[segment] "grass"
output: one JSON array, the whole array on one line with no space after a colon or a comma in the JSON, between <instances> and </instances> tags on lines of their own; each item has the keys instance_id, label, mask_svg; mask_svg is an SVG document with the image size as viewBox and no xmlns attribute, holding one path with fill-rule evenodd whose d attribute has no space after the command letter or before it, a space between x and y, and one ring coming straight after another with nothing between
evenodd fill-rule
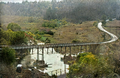
<instances>
[{"instance_id":1,"label":"grass","mask_svg":"<svg viewBox=\"0 0 120 78\"><path fill-rule=\"evenodd\" d=\"M93 25L93 20L92 22L90 21L86 21L88 22L84 22L83 24L70 24L69 26L65 26L57 28L53 30L55 33L53 38L58 40L57 41L56 43L65 43L66 42L71 43L73 39L76 39L80 41L81 42L92 42L90 41L95 42L103 41L102 40L101 36L102 38L101 33L99 30L99 29L94 26Z\"/></svg>"}]
</instances>

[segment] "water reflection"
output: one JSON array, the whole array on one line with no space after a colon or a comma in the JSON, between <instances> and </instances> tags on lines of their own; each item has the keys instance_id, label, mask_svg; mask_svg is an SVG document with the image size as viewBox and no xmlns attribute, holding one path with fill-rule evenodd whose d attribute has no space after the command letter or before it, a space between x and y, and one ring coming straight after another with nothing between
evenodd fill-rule
<instances>
[{"instance_id":1,"label":"water reflection","mask_svg":"<svg viewBox=\"0 0 120 78\"><path fill-rule=\"evenodd\" d=\"M48 67L47 67L44 69L43 70L39 69L37 70L44 72L44 73L48 73L49 75L54 74L56 74L56 70L58 70L57 72L58 76L60 73L63 74L66 72L66 73L69 72L68 67L69 69L69 65L68 64L64 64L63 60L62 62L61 59L61 58L65 56L55 51L54 48L52 51L52 48L45 48L43 49L44 51L44 60L46 64L49 64ZM30 55L26 56L22 61L21 64L22 62L23 66L27 64L24 62L27 62L29 58L30 63L29 66L33 66L34 63L37 59L37 50L35 47L33 50L33 54L31 49ZM39 54L42 54L42 49L39 49ZM39 60L42 60L42 55L39 55ZM66 71L65 69L66 67Z\"/></svg>"}]
</instances>

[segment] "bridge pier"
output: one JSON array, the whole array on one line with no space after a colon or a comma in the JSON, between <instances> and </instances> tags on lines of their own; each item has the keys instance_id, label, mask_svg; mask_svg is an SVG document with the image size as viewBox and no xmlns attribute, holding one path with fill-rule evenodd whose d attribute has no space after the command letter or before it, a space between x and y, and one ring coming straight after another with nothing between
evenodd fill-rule
<instances>
[{"instance_id":1,"label":"bridge pier","mask_svg":"<svg viewBox=\"0 0 120 78\"><path fill-rule=\"evenodd\" d=\"M47 55L48 53L48 46L47 48Z\"/></svg>"},{"instance_id":2,"label":"bridge pier","mask_svg":"<svg viewBox=\"0 0 120 78\"><path fill-rule=\"evenodd\" d=\"M39 60L39 48L37 48L37 60Z\"/></svg>"},{"instance_id":3,"label":"bridge pier","mask_svg":"<svg viewBox=\"0 0 120 78\"><path fill-rule=\"evenodd\" d=\"M80 52L82 52L82 47L84 46L81 46Z\"/></svg>"},{"instance_id":4,"label":"bridge pier","mask_svg":"<svg viewBox=\"0 0 120 78\"><path fill-rule=\"evenodd\" d=\"M85 45L85 52L87 52L87 45Z\"/></svg>"},{"instance_id":5,"label":"bridge pier","mask_svg":"<svg viewBox=\"0 0 120 78\"><path fill-rule=\"evenodd\" d=\"M66 75L66 64L64 64L64 71Z\"/></svg>"},{"instance_id":6,"label":"bridge pier","mask_svg":"<svg viewBox=\"0 0 120 78\"><path fill-rule=\"evenodd\" d=\"M54 48L52 46L52 53L53 55L53 50Z\"/></svg>"},{"instance_id":7,"label":"bridge pier","mask_svg":"<svg viewBox=\"0 0 120 78\"><path fill-rule=\"evenodd\" d=\"M33 53L33 47L32 49L32 55Z\"/></svg>"},{"instance_id":8,"label":"bridge pier","mask_svg":"<svg viewBox=\"0 0 120 78\"><path fill-rule=\"evenodd\" d=\"M69 47L70 49L70 57L71 55L71 46Z\"/></svg>"},{"instance_id":9,"label":"bridge pier","mask_svg":"<svg viewBox=\"0 0 120 78\"><path fill-rule=\"evenodd\" d=\"M42 49L42 60L44 60L44 46Z\"/></svg>"},{"instance_id":10,"label":"bridge pier","mask_svg":"<svg viewBox=\"0 0 120 78\"><path fill-rule=\"evenodd\" d=\"M66 56L66 46L65 48L65 58Z\"/></svg>"}]
</instances>

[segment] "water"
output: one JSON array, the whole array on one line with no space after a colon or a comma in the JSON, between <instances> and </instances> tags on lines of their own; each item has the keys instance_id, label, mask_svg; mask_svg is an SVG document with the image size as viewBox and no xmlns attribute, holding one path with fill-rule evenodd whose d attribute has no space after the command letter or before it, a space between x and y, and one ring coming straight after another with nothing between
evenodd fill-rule
<instances>
[{"instance_id":1,"label":"water","mask_svg":"<svg viewBox=\"0 0 120 78\"><path fill-rule=\"evenodd\" d=\"M48 48L48 55L47 52L47 48L45 48L43 49L44 51L44 60L46 64L52 64L47 66L49 67L47 67L43 70L38 69L41 71L45 73L49 73L47 74L51 75L51 71L58 70L62 69L61 70L62 72L61 73L64 74L65 72L65 67L66 69L66 73L68 73L69 72L68 67L69 69L69 65L68 64L64 64L63 60L62 62L61 59L62 58L65 56L57 52L53 49L53 54L52 52L52 48ZM37 49L35 48L33 49L33 53L32 55L32 51L31 49L30 55L26 56L26 58L21 62L23 65L23 66L27 64L24 62L28 61L28 58L32 67L35 60L37 60ZM39 60L42 60L42 55L39 55ZM40 49L39 50L39 54L42 54L42 49ZM57 73L60 74L60 72L59 70ZM52 74L56 74L56 72L52 72L54 73Z\"/></svg>"}]
</instances>

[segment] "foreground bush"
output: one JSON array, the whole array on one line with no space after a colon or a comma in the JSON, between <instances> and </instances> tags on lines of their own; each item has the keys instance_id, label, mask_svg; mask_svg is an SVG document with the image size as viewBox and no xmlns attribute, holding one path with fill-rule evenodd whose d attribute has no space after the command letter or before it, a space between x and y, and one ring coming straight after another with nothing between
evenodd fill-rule
<instances>
[{"instance_id":1,"label":"foreground bush","mask_svg":"<svg viewBox=\"0 0 120 78\"><path fill-rule=\"evenodd\" d=\"M99 78L97 77L103 77L108 75L113 72L113 67L109 65L107 61L109 59L102 57L98 57L94 55L91 53L83 53L81 54L80 54L77 56L77 60L75 61L73 65L70 66L69 71L68 78L71 78L78 77L76 78L80 77L84 77L89 75L90 77L91 78L95 78L93 77L97 78L95 77Z\"/></svg>"}]
</instances>

